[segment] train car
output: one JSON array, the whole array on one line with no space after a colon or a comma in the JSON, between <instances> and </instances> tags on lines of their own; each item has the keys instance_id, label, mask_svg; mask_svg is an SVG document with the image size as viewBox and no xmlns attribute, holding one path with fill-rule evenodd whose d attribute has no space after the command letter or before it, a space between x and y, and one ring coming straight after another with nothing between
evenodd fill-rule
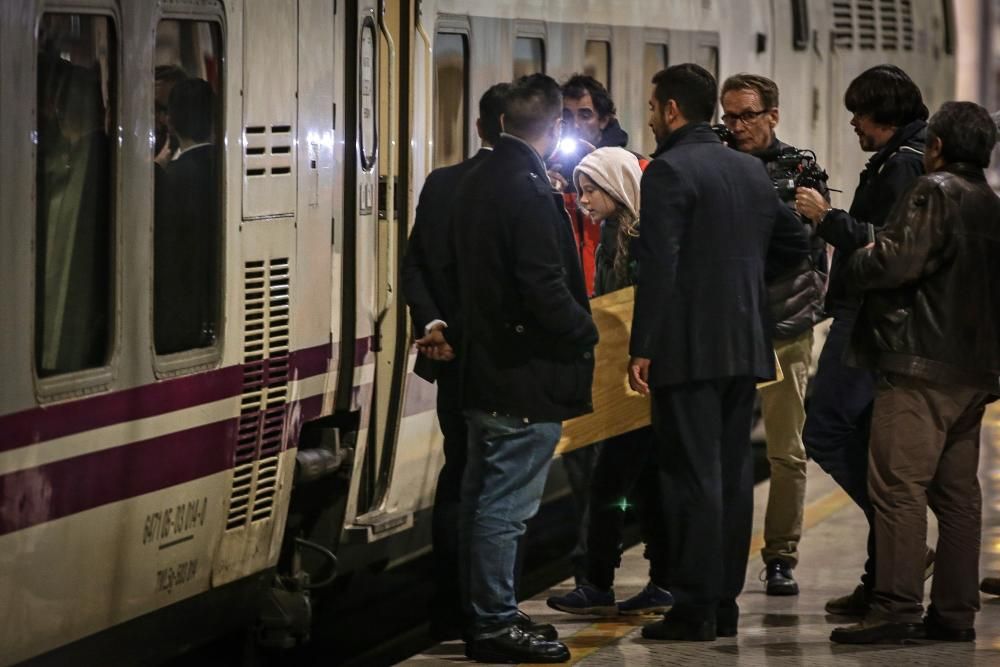
<instances>
[{"instance_id":1,"label":"train car","mask_svg":"<svg viewBox=\"0 0 1000 667\"><path fill-rule=\"evenodd\" d=\"M441 457L432 386L413 376L409 325L397 280L420 186L431 169L458 161L476 150L474 103L491 83L539 70L561 79L579 70L607 83L636 150L653 150L646 119L649 79L667 64L696 61L721 77L743 70L769 74L782 88L780 137L816 151L834 186L851 193L863 162L840 99L849 80L871 64L894 61L916 77L932 108L953 94L955 39L950 0L615 0L402 0L10 0L0 3L0 203L0 566L0 664L151 664L223 632L257 622L264 643L290 645L308 632L308 587L359 568L390 567L429 550L429 515Z\"/></svg>"}]
</instances>

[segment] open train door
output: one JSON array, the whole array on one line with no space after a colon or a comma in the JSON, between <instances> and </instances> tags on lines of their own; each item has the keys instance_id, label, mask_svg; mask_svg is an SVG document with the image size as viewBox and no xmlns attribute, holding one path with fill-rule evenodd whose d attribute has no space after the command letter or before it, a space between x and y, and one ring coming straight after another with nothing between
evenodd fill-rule
<instances>
[{"instance_id":1,"label":"open train door","mask_svg":"<svg viewBox=\"0 0 1000 667\"><path fill-rule=\"evenodd\" d=\"M412 515L396 516L382 506L391 477L402 384L400 374L405 370L407 335L398 282L400 249L405 240L405 228L401 231L396 192L401 108L396 44L405 21L395 2L388 13L385 1L361 0L348 4L346 65L348 96L345 135L347 141L345 203L349 226L344 230L344 274L351 297L345 296L345 328L341 343L342 359L338 390L338 408L359 411L361 422L347 512L348 534L351 540L370 541L412 526ZM346 322L352 312L353 323Z\"/></svg>"}]
</instances>

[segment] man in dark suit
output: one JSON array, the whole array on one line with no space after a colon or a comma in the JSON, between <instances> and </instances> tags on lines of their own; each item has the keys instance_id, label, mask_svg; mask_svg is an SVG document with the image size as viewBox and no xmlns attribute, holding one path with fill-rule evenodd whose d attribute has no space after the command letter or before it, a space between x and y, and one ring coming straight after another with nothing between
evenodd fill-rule
<instances>
[{"instance_id":1,"label":"man in dark suit","mask_svg":"<svg viewBox=\"0 0 1000 667\"><path fill-rule=\"evenodd\" d=\"M453 219L473 222L453 225L458 270L461 386L462 404L469 429L468 458L462 484L460 531L461 586L470 635L466 650L468 657L485 662L564 662L571 656L552 631L542 635L521 623L513 586L517 541L539 506L547 472L565 420L592 410L593 348L597 340L579 259L561 196L552 190L543 159L555 149L560 136L562 101L558 84L546 75L537 74L519 79L508 92L502 123L505 131L491 153L464 178Z\"/></svg>"},{"instance_id":2,"label":"man in dark suit","mask_svg":"<svg viewBox=\"0 0 1000 667\"><path fill-rule=\"evenodd\" d=\"M755 157L725 147L709 126L717 99L715 79L704 69L691 63L663 69L653 79L649 122L658 140L658 149L641 182L641 230L635 250L640 269L630 347L629 381L633 389L652 396L652 418L657 440L668 541L668 563L675 605L662 621L645 627L642 636L653 639L708 640L736 634L738 611L736 599L743 586L749 551L752 519L752 474L749 438L756 380L775 376L764 271L772 236L780 204L764 167ZM790 267L808 256L807 230L791 216L780 220L791 227L783 244Z\"/></svg>"},{"instance_id":3,"label":"man in dark suit","mask_svg":"<svg viewBox=\"0 0 1000 667\"><path fill-rule=\"evenodd\" d=\"M431 603L431 636L440 640L459 636L462 623L458 579L458 538L456 529L462 476L466 461L467 431L459 400L458 383L458 363L446 359L453 356L452 344L448 344L448 325L457 310L458 288L454 281L454 255L451 241L452 210L459 184L464 176L487 156L500 137L500 117L503 111L504 96L510 84L502 83L489 88L479 101L479 116L476 125L483 146L474 156L458 164L434 170L426 179L419 199L413 228L402 267L402 283L419 348L437 356L438 361L423 353L416 358L415 373L426 380L437 383L437 416L444 439L445 463L439 475L435 494L432 524L435 593Z\"/></svg>"}]
</instances>

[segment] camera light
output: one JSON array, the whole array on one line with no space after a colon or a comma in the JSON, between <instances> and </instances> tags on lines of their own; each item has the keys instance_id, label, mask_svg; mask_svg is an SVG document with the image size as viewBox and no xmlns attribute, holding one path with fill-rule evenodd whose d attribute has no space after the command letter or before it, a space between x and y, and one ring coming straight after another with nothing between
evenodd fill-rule
<instances>
[{"instance_id":1,"label":"camera light","mask_svg":"<svg viewBox=\"0 0 1000 667\"><path fill-rule=\"evenodd\" d=\"M565 154L570 155L575 153L577 149L577 140L567 137L561 139L558 146L559 151Z\"/></svg>"}]
</instances>

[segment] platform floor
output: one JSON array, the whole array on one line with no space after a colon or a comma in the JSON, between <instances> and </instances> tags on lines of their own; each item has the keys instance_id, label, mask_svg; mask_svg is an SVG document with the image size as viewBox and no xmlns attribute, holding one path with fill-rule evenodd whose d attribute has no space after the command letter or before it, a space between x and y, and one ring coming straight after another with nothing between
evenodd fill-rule
<instances>
[{"instance_id":1,"label":"platform floor","mask_svg":"<svg viewBox=\"0 0 1000 667\"><path fill-rule=\"evenodd\" d=\"M553 622L573 655L569 665L732 665L736 666L791 665L904 665L909 666L1000 665L1000 599L985 595L977 623L978 642L971 644L931 643L903 646L844 646L831 643L828 636L835 626L848 624L852 620L825 614L822 607L828 598L850 592L858 581L863 564L866 525L862 514L825 473L810 461L804 532L796 576L802 592L798 597L767 597L759 578L763 566L759 554L768 483L761 483L755 490L754 542L744 591L739 600L741 611L739 636L708 643L656 642L642 639L639 628L656 617L603 619L568 615L548 609L544 601L551 594L572 589L572 578L520 605L538 622ZM981 574L1000 577L1000 409L994 407L984 420L981 474L984 498L984 524ZM620 600L634 594L646 584L647 565L640 545L626 552L616 579L616 594ZM409 666L446 665L466 662L462 641L443 643L402 663ZM936 524L930 516L928 544L936 542Z\"/></svg>"}]
</instances>

